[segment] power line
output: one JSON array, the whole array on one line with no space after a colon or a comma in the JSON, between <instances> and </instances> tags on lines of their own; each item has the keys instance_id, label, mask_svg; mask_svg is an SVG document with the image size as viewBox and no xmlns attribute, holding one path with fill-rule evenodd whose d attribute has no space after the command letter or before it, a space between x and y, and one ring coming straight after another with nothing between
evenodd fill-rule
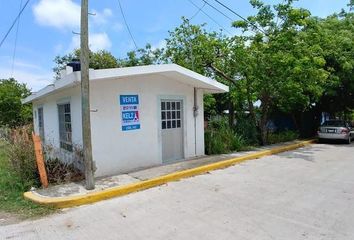
<instances>
[{"instance_id":1,"label":"power line","mask_svg":"<svg viewBox=\"0 0 354 240\"><path fill-rule=\"evenodd\" d=\"M11 75L13 78L14 66L15 58L16 54L17 46L18 33L20 21L20 17L19 16L17 23L16 29L15 40L14 49L12 59ZM19 11L22 8L22 4L23 0L21 0L20 3Z\"/></svg>"},{"instance_id":2,"label":"power line","mask_svg":"<svg viewBox=\"0 0 354 240\"><path fill-rule=\"evenodd\" d=\"M205 7L206 3L204 3L202 7L198 8L199 9L195 12L196 13L192 15L189 19L190 20L191 20L199 14L204 7Z\"/></svg>"},{"instance_id":3,"label":"power line","mask_svg":"<svg viewBox=\"0 0 354 240\"><path fill-rule=\"evenodd\" d=\"M125 16L120 0L118 0L120 11L121 13L125 24L131 38L134 44L136 49L138 49L138 47L131 32L130 28L126 20Z\"/></svg>"},{"instance_id":4,"label":"power line","mask_svg":"<svg viewBox=\"0 0 354 240\"><path fill-rule=\"evenodd\" d=\"M198 8L198 11L200 8L200 12L201 12L214 22L216 24L226 32L230 34L231 36L231 32L227 30L213 18L202 9L202 7L197 6L195 3L190 0L188 0L191 4L197 8ZM206 4L208 3L203 3Z\"/></svg>"},{"instance_id":5,"label":"power line","mask_svg":"<svg viewBox=\"0 0 354 240\"><path fill-rule=\"evenodd\" d=\"M252 25L260 31L265 34L267 34L261 29L257 27L259 26L257 26L253 23L250 22L250 21L243 17L239 14L233 10L229 7L224 4L218 0L213 0L223 7L228 10L232 13L234 14L243 20ZM202 0L204 1L206 0Z\"/></svg>"},{"instance_id":6,"label":"power line","mask_svg":"<svg viewBox=\"0 0 354 240\"><path fill-rule=\"evenodd\" d=\"M213 0L228 10L233 13L237 16L243 20L248 22L248 20L239 14L235 12L235 11L228 7L224 4L217 0Z\"/></svg>"},{"instance_id":7,"label":"power line","mask_svg":"<svg viewBox=\"0 0 354 240\"><path fill-rule=\"evenodd\" d=\"M233 21L235 20L231 18L223 12L221 11L213 5L208 2L209 1L203 0L203 2L204 2L209 6L211 7L218 12L227 18L232 21Z\"/></svg>"},{"instance_id":8,"label":"power line","mask_svg":"<svg viewBox=\"0 0 354 240\"><path fill-rule=\"evenodd\" d=\"M14 20L12 24L7 32L3 38L0 43L0 48L4 42L13 28L15 24L18 20L21 15L28 4L30 0L27 0L25 4L21 10L18 14L16 18Z\"/></svg>"}]
</instances>

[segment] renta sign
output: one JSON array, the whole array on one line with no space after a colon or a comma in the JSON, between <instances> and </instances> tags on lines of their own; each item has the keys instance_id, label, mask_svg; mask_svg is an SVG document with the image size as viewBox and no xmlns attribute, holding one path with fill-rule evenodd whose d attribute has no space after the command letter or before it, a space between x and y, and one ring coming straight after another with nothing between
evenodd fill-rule
<instances>
[{"instance_id":1,"label":"renta sign","mask_svg":"<svg viewBox=\"0 0 354 240\"><path fill-rule=\"evenodd\" d=\"M122 122L122 131L124 131L140 129L140 125L139 106L139 96L137 95L120 95L119 100L120 98L120 103Z\"/></svg>"}]
</instances>

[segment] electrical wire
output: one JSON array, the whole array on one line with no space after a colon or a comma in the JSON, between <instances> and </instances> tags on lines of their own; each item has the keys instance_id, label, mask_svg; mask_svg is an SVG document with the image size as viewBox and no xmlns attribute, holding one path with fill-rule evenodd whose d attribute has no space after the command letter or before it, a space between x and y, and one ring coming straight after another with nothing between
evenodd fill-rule
<instances>
[{"instance_id":1,"label":"electrical wire","mask_svg":"<svg viewBox=\"0 0 354 240\"><path fill-rule=\"evenodd\" d=\"M213 0L223 7L228 10L232 13L234 14L243 20L252 25L260 31L265 34L266 34L265 32L253 23L252 23L245 18L243 17L235 11L233 10L229 7L218 0ZM206 0L202 0L204 1Z\"/></svg>"},{"instance_id":2,"label":"electrical wire","mask_svg":"<svg viewBox=\"0 0 354 240\"><path fill-rule=\"evenodd\" d=\"M188 0L189 2L199 10L200 8L200 12L201 12L210 19L222 29L226 32L230 34L231 36L231 32L227 30L213 18L202 9L202 7L197 6L195 3L190 0ZM205 4L207 4L206 2Z\"/></svg>"},{"instance_id":3,"label":"electrical wire","mask_svg":"<svg viewBox=\"0 0 354 240\"><path fill-rule=\"evenodd\" d=\"M120 11L122 15L123 19L129 34L134 44L136 49L138 49L138 47L134 38L132 34L129 26L125 17L125 16L120 0L118 0Z\"/></svg>"},{"instance_id":4,"label":"electrical wire","mask_svg":"<svg viewBox=\"0 0 354 240\"><path fill-rule=\"evenodd\" d=\"M16 31L15 38L14 49L12 59L11 76L12 78L13 76L14 69L15 55L16 57L17 44L18 34L20 21L20 17L19 17L17 22ZM20 3L19 11L20 9L21 11L22 5L23 0L21 0Z\"/></svg>"},{"instance_id":5,"label":"electrical wire","mask_svg":"<svg viewBox=\"0 0 354 240\"><path fill-rule=\"evenodd\" d=\"M8 30L7 32L2 39L0 43L0 47L1 47L11 31L21 15L28 4L30 0L27 0L25 4L18 14L14 20L12 24Z\"/></svg>"},{"instance_id":6,"label":"electrical wire","mask_svg":"<svg viewBox=\"0 0 354 240\"><path fill-rule=\"evenodd\" d=\"M233 19L217 8L213 5L208 2L209 1L203 0L203 2L204 2L209 6L221 14L227 18L232 21L234 21L234 19Z\"/></svg>"},{"instance_id":7,"label":"electrical wire","mask_svg":"<svg viewBox=\"0 0 354 240\"><path fill-rule=\"evenodd\" d=\"M204 7L205 7L206 3L204 3L202 7L198 8L199 9L195 12L196 13L192 15L189 19L190 21L199 14Z\"/></svg>"}]
</instances>

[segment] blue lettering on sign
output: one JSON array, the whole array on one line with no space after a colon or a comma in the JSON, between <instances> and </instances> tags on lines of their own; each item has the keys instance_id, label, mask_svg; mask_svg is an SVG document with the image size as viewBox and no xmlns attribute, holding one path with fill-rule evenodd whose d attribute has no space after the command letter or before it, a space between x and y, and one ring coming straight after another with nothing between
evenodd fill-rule
<instances>
[{"instance_id":1,"label":"blue lettering on sign","mask_svg":"<svg viewBox=\"0 0 354 240\"><path fill-rule=\"evenodd\" d=\"M138 95L120 95L120 104L123 105L128 105L139 104L139 102Z\"/></svg>"}]
</instances>

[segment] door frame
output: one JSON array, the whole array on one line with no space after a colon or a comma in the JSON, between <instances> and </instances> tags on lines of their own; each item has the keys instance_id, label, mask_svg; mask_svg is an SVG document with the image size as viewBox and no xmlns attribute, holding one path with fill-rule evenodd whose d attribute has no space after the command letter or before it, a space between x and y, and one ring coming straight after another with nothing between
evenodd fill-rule
<instances>
[{"instance_id":1,"label":"door frame","mask_svg":"<svg viewBox=\"0 0 354 240\"><path fill-rule=\"evenodd\" d=\"M186 116L187 115L186 110L186 96L180 95L159 95L157 98L157 125L158 143L158 154L161 164L166 163L170 162L169 161L163 161L162 156L162 137L161 116L161 101L164 100L177 100L182 101L182 125L181 123L183 130L182 138L183 148L183 155L182 159L178 160L172 161L171 162L177 162L185 159L187 155L186 153L187 151L187 137Z\"/></svg>"}]
</instances>

